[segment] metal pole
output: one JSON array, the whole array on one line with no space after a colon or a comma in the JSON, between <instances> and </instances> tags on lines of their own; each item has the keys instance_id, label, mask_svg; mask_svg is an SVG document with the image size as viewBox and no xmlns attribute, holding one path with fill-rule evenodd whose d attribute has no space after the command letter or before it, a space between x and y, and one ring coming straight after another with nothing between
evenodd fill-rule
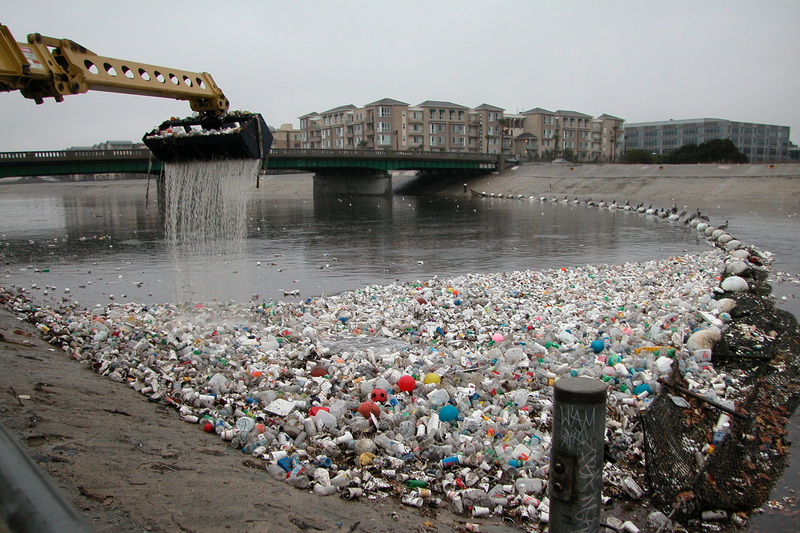
<instances>
[{"instance_id":1,"label":"metal pole","mask_svg":"<svg viewBox=\"0 0 800 533\"><path fill-rule=\"evenodd\" d=\"M16 442L1 423L0 426L0 531L20 533L91 533L92 529L67 502L53 483Z\"/></svg>"},{"instance_id":2,"label":"metal pole","mask_svg":"<svg viewBox=\"0 0 800 533\"><path fill-rule=\"evenodd\" d=\"M601 380L577 377L558 379L554 385L554 400L552 446L549 479L549 487L551 502L549 517L550 521L549 532L554 533L599 533L603 467L607 385Z\"/></svg>"}]
</instances>

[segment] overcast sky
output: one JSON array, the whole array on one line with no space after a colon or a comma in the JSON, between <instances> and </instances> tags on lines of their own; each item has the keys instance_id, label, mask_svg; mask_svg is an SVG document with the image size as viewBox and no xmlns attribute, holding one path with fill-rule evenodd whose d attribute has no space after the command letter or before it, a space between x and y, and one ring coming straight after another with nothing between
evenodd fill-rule
<instances>
[{"instance_id":1,"label":"overcast sky","mask_svg":"<svg viewBox=\"0 0 800 533\"><path fill-rule=\"evenodd\" d=\"M231 102L231 108L260 112L270 125L299 124L298 116L350 103L360 106L387 96L414 105L428 99L451 101L471 108L487 102L513 113L536 107L573 110L597 116L605 112L632 122L709 117L790 126L794 143L800 142L800 1L794 0L479 1L458 0L352 1L48 1L26 2L4 0L0 20L21 43L29 32L76 41L99 55L211 74ZM86 146L109 140L136 140L168 117L191 115L188 102L100 92L69 96L60 104L49 98L42 106L13 92L0 94L0 151L21 151Z\"/></svg>"}]
</instances>

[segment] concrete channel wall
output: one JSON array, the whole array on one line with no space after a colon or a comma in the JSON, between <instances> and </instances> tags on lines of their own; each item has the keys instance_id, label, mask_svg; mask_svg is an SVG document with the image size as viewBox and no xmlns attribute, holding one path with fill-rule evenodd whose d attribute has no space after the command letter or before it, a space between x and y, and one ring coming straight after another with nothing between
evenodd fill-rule
<instances>
[{"instance_id":1,"label":"concrete channel wall","mask_svg":"<svg viewBox=\"0 0 800 533\"><path fill-rule=\"evenodd\" d=\"M800 177L800 164L782 164L770 165L764 164L726 165L714 164L678 165L583 164L537 163L522 163L516 167L510 167L506 172L510 174L529 177L559 178L563 177L582 178L647 178L654 177L708 178L759 177Z\"/></svg>"}]
</instances>

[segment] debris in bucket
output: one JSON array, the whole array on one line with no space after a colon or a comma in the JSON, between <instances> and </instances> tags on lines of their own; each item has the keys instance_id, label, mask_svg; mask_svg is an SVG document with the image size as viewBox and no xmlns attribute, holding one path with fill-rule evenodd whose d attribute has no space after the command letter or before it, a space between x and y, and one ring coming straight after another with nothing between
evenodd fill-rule
<instances>
[{"instance_id":1,"label":"debris in bucket","mask_svg":"<svg viewBox=\"0 0 800 533\"><path fill-rule=\"evenodd\" d=\"M412 507L445 507L471 518L498 515L533 529L549 523L549 477L554 382L560 378L580 376L603 380L608 390L603 500L606 504L643 498L663 489L662 511L680 511L650 515L659 527L681 518L718 522L754 506L731 510L707 485L722 484L714 459L743 441L754 441L754 452L771 460L785 454L785 422L797 397L797 323L765 310L757 273L763 273L770 257L751 248L719 246L705 253L646 262L455 277L368 287L334 296L255 304L149 305L116 303L88 309L67 300L58 307L39 307L21 291L2 288L2 304L38 325L47 340L72 358L156 401L173 406L182 418L261 461L269 474L295 487L350 500L396 497ZM777 402L790 407L761 409L764 395L756 394L758 380L782 373L793 377ZM739 275L749 276L744 293L720 289L723 274L734 260ZM765 480L741 471L725 481L750 489ZM653 436L687 448L679 461L654 444ZM736 459L757 471L766 458L750 456ZM770 364L741 356L770 353ZM624 531L639 531L631 520L620 523ZM705 481L690 491L700 468ZM740 417L757 420L756 427L740 422Z\"/></svg>"},{"instance_id":2,"label":"debris in bucket","mask_svg":"<svg viewBox=\"0 0 800 533\"><path fill-rule=\"evenodd\" d=\"M273 141L272 133L260 114L243 111L235 111L221 117L211 116L198 116L181 119L173 117L146 134L142 139L155 156L166 162L192 161L199 160L205 161L224 159L263 159L267 157Z\"/></svg>"}]
</instances>

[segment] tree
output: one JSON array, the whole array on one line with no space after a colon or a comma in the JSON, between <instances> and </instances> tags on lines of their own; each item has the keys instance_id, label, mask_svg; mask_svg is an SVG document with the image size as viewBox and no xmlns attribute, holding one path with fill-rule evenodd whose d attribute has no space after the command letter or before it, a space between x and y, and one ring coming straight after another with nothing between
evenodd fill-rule
<instances>
[{"instance_id":1,"label":"tree","mask_svg":"<svg viewBox=\"0 0 800 533\"><path fill-rule=\"evenodd\" d=\"M729 139L716 139L699 144L690 144L682 146L678 149L664 155L664 162L676 164L717 163L747 163L749 160L747 156L739 151L733 142Z\"/></svg>"},{"instance_id":2,"label":"tree","mask_svg":"<svg viewBox=\"0 0 800 533\"><path fill-rule=\"evenodd\" d=\"M555 146L553 151L554 155L554 158L558 158L559 148L559 143L561 139L561 136L557 133L552 136Z\"/></svg>"},{"instance_id":3,"label":"tree","mask_svg":"<svg viewBox=\"0 0 800 533\"><path fill-rule=\"evenodd\" d=\"M502 118L498 120L501 125L500 130L500 149L501 153L504 153L504 146L505 134L508 133L506 129L510 122L509 118Z\"/></svg>"},{"instance_id":4,"label":"tree","mask_svg":"<svg viewBox=\"0 0 800 533\"><path fill-rule=\"evenodd\" d=\"M615 124L613 127L614 134L610 141L611 143L611 161L613 162L616 158L615 144L616 144L618 136L619 125Z\"/></svg>"},{"instance_id":5,"label":"tree","mask_svg":"<svg viewBox=\"0 0 800 533\"><path fill-rule=\"evenodd\" d=\"M489 151L489 144L491 139L493 139L493 135L489 134L488 133L485 137L487 142L486 152L488 155Z\"/></svg>"},{"instance_id":6,"label":"tree","mask_svg":"<svg viewBox=\"0 0 800 533\"><path fill-rule=\"evenodd\" d=\"M563 158L569 160L569 161L573 161L575 156L574 150L570 148L566 148L563 154Z\"/></svg>"},{"instance_id":7,"label":"tree","mask_svg":"<svg viewBox=\"0 0 800 533\"><path fill-rule=\"evenodd\" d=\"M359 148L366 148L368 143L364 140L362 138L362 140L358 142L356 146Z\"/></svg>"},{"instance_id":8,"label":"tree","mask_svg":"<svg viewBox=\"0 0 800 533\"><path fill-rule=\"evenodd\" d=\"M637 149L639 150L629 150L625 153L624 158L624 162L630 164L652 164L654 161L653 154L645 150Z\"/></svg>"}]
</instances>

